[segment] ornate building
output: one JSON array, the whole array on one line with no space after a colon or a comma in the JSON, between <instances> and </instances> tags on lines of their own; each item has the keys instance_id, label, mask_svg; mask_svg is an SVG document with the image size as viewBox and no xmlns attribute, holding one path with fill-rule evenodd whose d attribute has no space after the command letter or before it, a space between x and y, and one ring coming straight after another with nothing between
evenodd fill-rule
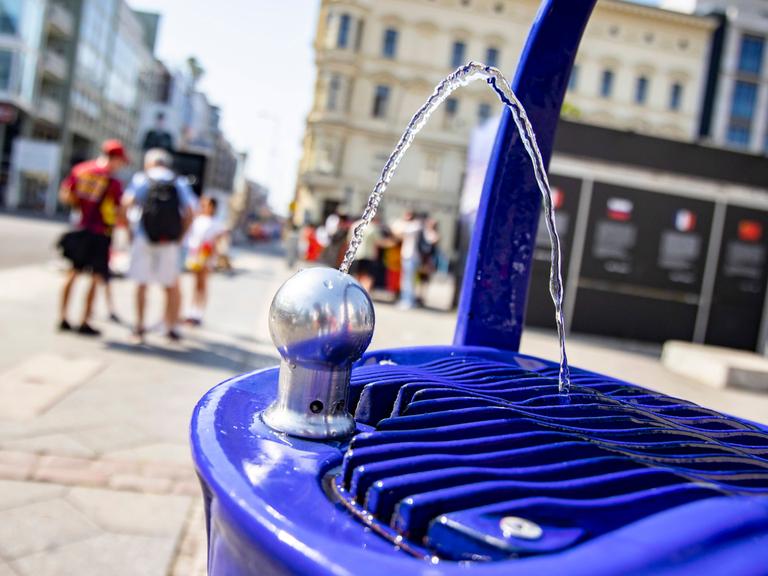
<instances>
[{"instance_id":1,"label":"ornate building","mask_svg":"<svg viewBox=\"0 0 768 576\"><path fill-rule=\"evenodd\" d=\"M443 76L470 59L485 62L512 74L539 3L535 0L387 0L322 0L315 41L317 76L314 104L308 116L294 206L295 222L318 222L338 205L358 214L403 128ZM695 137L709 41L714 24L713 20L612 0L601 0L586 32L567 99L566 115L578 121L684 140ZM451 250L471 129L501 111L501 106L487 87L477 83L460 90L439 109L412 146L390 186L383 208L387 220L396 217L407 208L427 211L441 222L444 249Z\"/></svg>"}]
</instances>

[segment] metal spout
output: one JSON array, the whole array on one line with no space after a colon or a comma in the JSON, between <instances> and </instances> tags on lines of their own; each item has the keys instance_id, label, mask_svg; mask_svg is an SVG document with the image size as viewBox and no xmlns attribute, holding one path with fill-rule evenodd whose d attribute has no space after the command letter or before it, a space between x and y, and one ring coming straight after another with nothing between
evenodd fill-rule
<instances>
[{"instance_id":1,"label":"metal spout","mask_svg":"<svg viewBox=\"0 0 768 576\"><path fill-rule=\"evenodd\" d=\"M353 277L331 268L310 268L299 272L283 284L274 297L270 310L269 326L272 339L282 358L280 369L277 399L262 415L264 422L274 429L295 436L314 439L341 439L351 435L355 428L354 419L347 409L347 399L352 365L362 354L370 343L374 327L374 312L372 303L367 293Z\"/></svg>"}]
</instances>

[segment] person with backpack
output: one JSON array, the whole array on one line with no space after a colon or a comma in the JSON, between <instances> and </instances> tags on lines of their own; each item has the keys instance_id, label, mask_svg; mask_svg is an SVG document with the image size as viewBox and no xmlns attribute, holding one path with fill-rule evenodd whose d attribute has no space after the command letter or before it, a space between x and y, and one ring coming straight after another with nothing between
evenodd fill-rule
<instances>
[{"instance_id":1,"label":"person with backpack","mask_svg":"<svg viewBox=\"0 0 768 576\"><path fill-rule=\"evenodd\" d=\"M181 270L181 242L193 218L196 207L195 194L185 179L176 175L172 170L172 156L165 150L157 148L147 151L144 161L144 172L136 174L126 191L125 204L133 221L131 256L129 275L137 283L136 304L136 325L133 335L136 343L143 343L145 335L146 290L149 284L161 284L166 291L165 322L166 334L170 340L176 341L181 338L176 329L179 319L180 304L179 277Z\"/></svg>"},{"instance_id":2,"label":"person with backpack","mask_svg":"<svg viewBox=\"0 0 768 576\"><path fill-rule=\"evenodd\" d=\"M123 215L121 205L122 185L113 175L129 162L123 144L118 140L107 140L102 144L101 153L98 158L75 165L60 187L60 198L62 203L79 212L78 221L74 229L64 234L58 242L62 254L72 265L65 282L60 303L60 318L58 327L60 331L77 331L80 335L97 336L101 333L91 326L90 322L97 286L109 281L109 253L113 228L122 222ZM82 321L79 326L73 327L69 322L67 316L71 291L77 276L83 272L90 272L93 278L87 294Z\"/></svg>"}]
</instances>

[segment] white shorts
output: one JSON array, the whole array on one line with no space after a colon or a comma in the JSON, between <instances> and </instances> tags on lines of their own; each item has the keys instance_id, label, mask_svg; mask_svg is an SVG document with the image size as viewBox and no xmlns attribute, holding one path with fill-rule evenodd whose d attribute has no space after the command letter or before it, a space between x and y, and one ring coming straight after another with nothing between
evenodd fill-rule
<instances>
[{"instance_id":1,"label":"white shorts","mask_svg":"<svg viewBox=\"0 0 768 576\"><path fill-rule=\"evenodd\" d=\"M140 284L160 284L166 287L171 287L176 283L180 274L181 265L180 258L180 244L176 242L168 242L151 244L145 236L136 236L131 247L131 258L129 270L129 277Z\"/></svg>"}]
</instances>

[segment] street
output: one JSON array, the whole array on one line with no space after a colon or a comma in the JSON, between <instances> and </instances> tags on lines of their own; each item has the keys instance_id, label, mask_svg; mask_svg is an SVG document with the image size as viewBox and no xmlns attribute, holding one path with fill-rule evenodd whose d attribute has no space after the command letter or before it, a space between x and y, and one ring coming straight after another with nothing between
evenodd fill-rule
<instances>
[{"instance_id":1,"label":"street","mask_svg":"<svg viewBox=\"0 0 768 576\"><path fill-rule=\"evenodd\" d=\"M3 345L0 349L0 576L205 575L205 540L202 505L187 446L189 416L198 398L213 385L237 373L275 364L278 358L267 333L266 312L274 292L289 273L283 261L276 255L239 249L234 255L235 272L213 277L210 304L202 328L184 330L182 342L169 344L160 333L149 334L147 346L137 347L129 343L130 325L108 323L103 294L99 294L95 325L104 332L97 340L55 332L62 266L51 247L63 225L0 214L0 329ZM580 336L570 339L569 353L573 364L619 377L726 412L760 421L768 420L768 397L745 392L715 390L669 373L658 361L658 349ZM451 343L454 315L423 310L404 312L377 302L377 325L372 348ZM530 330L524 338L523 352L555 359L557 351L555 334ZM126 279L112 281L118 314L126 320L132 319L133 285ZM162 293L150 290L149 320L160 318ZM77 285L73 302L80 308L86 281Z\"/></svg>"}]
</instances>

